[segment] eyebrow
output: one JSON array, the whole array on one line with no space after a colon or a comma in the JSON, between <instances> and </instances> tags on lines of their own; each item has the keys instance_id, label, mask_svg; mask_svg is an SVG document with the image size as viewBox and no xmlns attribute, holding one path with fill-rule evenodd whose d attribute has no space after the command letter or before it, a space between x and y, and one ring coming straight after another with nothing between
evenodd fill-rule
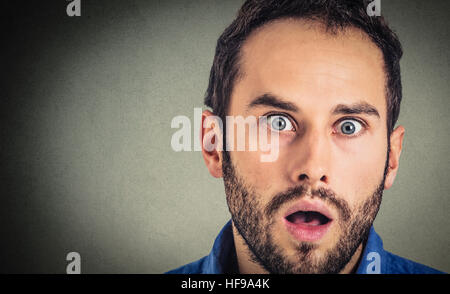
<instances>
[{"instance_id":1,"label":"eyebrow","mask_svg":"<svg viewBox=\"0 0 450 294\"><path fill-rule=\"evenodd\" d=\"M282 99L278 97L268 93L262 95L257 97L251 102L247 105L247 110L257 106L267 106L276 108L281 109L286 111L297 112L299 111L298 107L294 104L290 102L285 101Z\"/></svg>"},{"instance_id":2,"label":"eyebrow","mask_svg":"<svg viewBox=\"0 0 450 294\"><path fill-rule=\"evenodd\" d=\"M253 100L247 105L247 110L259 106L265 106L272 107L287 111L295 112L299 112L299 108L294 104L290 102L286 101L281 98L269 93L267 93L257 97ZM366 102L358 102L350 105L344 104L339 104L332 109L332 114L336 115L339 114L363 114L372 115L380 118L379 113L375 107L370 104Z\"/></svg>"},{"instance_id":3,"label":"eyebrow","mask_svg":"<svg viewBox=\"0 0 450 294\"><path fill-rule=\"evenodd\" d=\"M337 114L363 114L372 115L377 117L380 118L380 117L379 113L375 107L366 102L361 102L349 105L341 104L338 105L333 109L332 114L336 115Z\"/></svg>"}]
</instances>

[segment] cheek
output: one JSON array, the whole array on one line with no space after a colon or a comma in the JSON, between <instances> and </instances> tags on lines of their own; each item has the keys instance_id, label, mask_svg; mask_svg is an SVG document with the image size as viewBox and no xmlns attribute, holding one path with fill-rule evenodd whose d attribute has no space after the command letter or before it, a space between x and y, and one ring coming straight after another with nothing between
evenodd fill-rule
<instances>
[{"instance_id":1,"label":"cheek","mask_svg":"<svg viewBox=\"0 0 450 294\"><path fill-rule=\"evenodd\" d=\"M246 152L232 151L231 154L233 163L238 173L244 180L246 184L251 186L259 196L262 203L265 203L270 200L270 196L279 191L279 183L281 180L279 170L280 167L278 163L280 161L270 162L261 162L261 152L256 151ZM278 187L278 190L275 188Z\"/></svg>"},{"instance_id":2,"label":"cheek","mask_svg":"<svg viewBox=\"0 0 450 294\"><path fill-rule=\"evenodd\" d=\"M335 170L338 183L342 195L348 197L348 201L355 205L360 202L371 196L382 180L387 154L387 143L381 138L368 137L355 139L359 141L343 143L336 150L335 155L337 165Z\"/></svg>"},{"instance_id":3,"label":"cheek","mask_svg":"<svg viewBox=\"0 0 450 294\"><path fill-rule=\"evenodd\" d=\"M250 131L246 128L244 136L240 137L239 132L235 129L233 141L227 138L228 142L234 142L233 146L234 150L238 150L237 143L241 139L245 144L245 151L229 151L233 162L240 176L244 178L246 184L251 185L261 197L266 197L263 195L273 195L269 193L275 193L279 192L282 180L281 175L285 174L284 171L285 167L282 163L282 158L285 154L285 151L291 141L295 139L295 132L281 132L274 140L273 133L266 128L258 129L256 133ZM279 154L276 160L263 161L263 157L273 153ZM256 151L250 151L250 142L256 146ZM279 142L272 147L270 143ZM265 139L259 137L263 135ZM267 150L263 151L265 148L270 148ZM263 140L266 144L261 143ZM281 189L285 188L283 185Z\"/></svg>"}]
</instances>

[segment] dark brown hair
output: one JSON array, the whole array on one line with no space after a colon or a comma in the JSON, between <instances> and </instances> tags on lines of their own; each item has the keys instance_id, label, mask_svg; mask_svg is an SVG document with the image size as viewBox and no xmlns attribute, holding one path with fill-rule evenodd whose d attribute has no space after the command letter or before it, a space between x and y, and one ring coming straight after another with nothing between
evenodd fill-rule
<instances>
[{"instance_id":1,"label":"dark brown hair","mask_svg":"<svg viewBox=\"0 0 450 294\"><path fill-rule=\"evenodd\" d=\"M214 60L210 73L209 83L205 99L205 105L211 108L215 115L221 117L224 122L234 84L239 74L239 67L240 49L247 38L254 30L271 21L283 18L294 18L320 22L325 25L327 31L331 33L350 27L354 27L364 31L383 53L386 77L387 121L388 136L394 127L399 115L402 92L399 61L402 55L402 47L395 33L390 29L382 16L369 16L366 11L369 1L359 0L247 0L240 9L236 18L225 30L219 38L217 42Z\"/></svg>"}]
</instances>

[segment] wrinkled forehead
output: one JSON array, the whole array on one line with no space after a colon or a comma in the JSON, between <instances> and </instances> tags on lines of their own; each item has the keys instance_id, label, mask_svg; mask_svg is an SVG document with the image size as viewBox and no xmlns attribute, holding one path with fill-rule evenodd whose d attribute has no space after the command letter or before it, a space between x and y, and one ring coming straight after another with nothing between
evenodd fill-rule
<instances>
[{"instance_id":1,"label":"wrinkled forehead","mask_svg":"<svg viewBox=\"0 0 450 294\"><path fill-rule=\"evenodd\" d=\"M232 99L230 109L248 103L248 99L266 92L290 99L305 102L306 96L314 96L315 103L321 97L321 102L333 104L333 99L354 100L368 99L370 103L379 105L382 114L386 112L385 77L383 56L381 51L363 31L351 27L335 32L326 31L322 24L315 22L292 19L282 19L273 21L255 30L244 43L241 50L239 66L240 78L236 81L233 96L239 95L238 99ZM337 103L346 101L334 101Z\"/></svg>"}]
</instances>

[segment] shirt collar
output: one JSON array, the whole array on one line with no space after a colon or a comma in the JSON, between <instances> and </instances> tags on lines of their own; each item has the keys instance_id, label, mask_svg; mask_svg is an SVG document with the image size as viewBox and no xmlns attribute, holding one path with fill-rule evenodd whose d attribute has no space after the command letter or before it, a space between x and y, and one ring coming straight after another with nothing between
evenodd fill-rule
<instances>
[{"instance_id":1,"label":"shirt collar","mask_svg":"<svg viewBox=\"0 0 450 294\"><path fill-rule=\"evenodd\" d=\"M375 274L386 273L385 269L386 263L381 260L386 260L382 240L379 235L375 231L373 225L370 229L369 235L358 267L356 273L359 274Z\"/></svg>"},{"instance_id":2,"label":"shirt collar","mask_svg":"<svg viewBox=\"0 0 450 294\"><path fill-rule=\"evenodd\" d=\"M237 265L231 219L221 230L215 241L211 252L207 257L204 264L205 270L207 272L215 274L234 273L237 269ZM383 244L381 239L372 226L369 233L363 253L356 271L357 274L373 274L385 272L384 268L385 264L380 261L384 259L385 252L383 248Z\"/></svg>"},{"instance_id":3,"label":"shirt collar","mask_svg":"<svg viewBox=\"0 0 450 294\"><path fill-rule=\"evenodd\" d=\"M235 269L236 261L236 257L233 234L232 229L232 224L230 219L222 229L217 237L215 241L211 252L207 258L205 264L207 268L207 272L215 274L232 273L237 269Z\"/></svg>"}]
</instances>

